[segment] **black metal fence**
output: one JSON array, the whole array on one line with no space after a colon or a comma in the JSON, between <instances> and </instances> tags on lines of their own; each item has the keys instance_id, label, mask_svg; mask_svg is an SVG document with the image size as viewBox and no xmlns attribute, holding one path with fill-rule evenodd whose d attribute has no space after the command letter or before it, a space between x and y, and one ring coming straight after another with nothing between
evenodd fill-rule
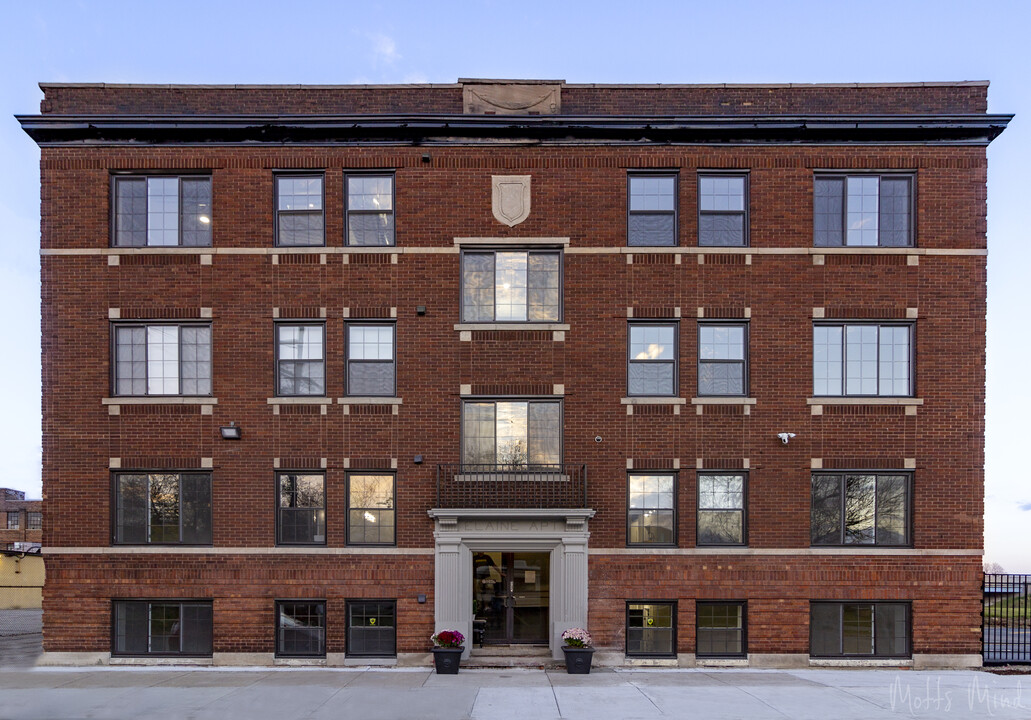
<instances>
[{"instance_id":1,"label":"black metal fence","mask_svg":"<svg viewBox=\"0 0 1031 720\"><path fill-rule=\"evenodd\" d=\"M1031 574L993 574L985 573L983 586L982 635L983 662L987 665L1016 664L1031 664Z\"/></svg>"},{"instance_id":2,"label":"black metal fence","mask_svg":"<svg viewBox=\"0 0 1031 720\"><path fill-rule=\"evenodd\" d=\"M582 464L547 464L508 465L456 464L437 465L437 508L587 508L587 467Z\"/></svg>"}]
</instances>

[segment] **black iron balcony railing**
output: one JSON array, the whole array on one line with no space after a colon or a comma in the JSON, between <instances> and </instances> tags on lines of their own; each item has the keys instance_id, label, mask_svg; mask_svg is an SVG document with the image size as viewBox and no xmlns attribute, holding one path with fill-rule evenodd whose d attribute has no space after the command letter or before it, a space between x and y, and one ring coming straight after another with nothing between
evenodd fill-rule
<instances>
[{"instance_id":1,"label":"black iron balcony railing","mask_svg":"<svg viewBox=\"0 0 1031 720\"><path fill-rule=\"evenodd\" d=\"M437 508L587 508L587 469L585 464L514 464L510 465L453 463L437 465Z\"/></svg>"}]
</instances>

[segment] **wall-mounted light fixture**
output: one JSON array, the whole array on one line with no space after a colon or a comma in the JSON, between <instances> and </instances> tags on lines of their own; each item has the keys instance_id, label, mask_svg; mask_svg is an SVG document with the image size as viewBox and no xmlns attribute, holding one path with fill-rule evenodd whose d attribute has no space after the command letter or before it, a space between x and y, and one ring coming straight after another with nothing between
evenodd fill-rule
<instances>
[{"instance_id":1,"label":"wall-mounted light fixture","mask_svg":"<svg viewBox=\"0 0 1031 720\"><path fill-rule=\"evenodd\" d=\"M426 315L426 306L422 305L418 305L417 307L416 305L416 313L421 316Z\"/></svg>"},{"instance_id":2,"label":"wall-mounted light fixture","mask_svg":"<svg viewBox=\"0 0 1031 720\"><path fill-rule=\"evenodd\" d=\"M242 431L240 427L235 425L235 422L231 422L229 426L220 426L220 432L222 439L231 440L240 440L242 437Z\"/></svg>"},{"instance_id":3,"label":"wall-mounted light fixture","mask_svg":"<svg viewBox=\"0 0 1031 720\"><path fill-rule=\"evenodd\" d=\"M423 153L422 156L422 162L427 163L431 162L431 157L430 153Z\"/></svg>"},{"instance_id":4,"label":"wall-mounted light fixture","mask_svg":"<svg viewBox=\"0 0 1031 720\"><path fill-rule=\"evenodd\" d=\"M422 464L423 462L423 456L420 454L414 456L413 461L416 464Z\"/></svg>"}]
</instances>

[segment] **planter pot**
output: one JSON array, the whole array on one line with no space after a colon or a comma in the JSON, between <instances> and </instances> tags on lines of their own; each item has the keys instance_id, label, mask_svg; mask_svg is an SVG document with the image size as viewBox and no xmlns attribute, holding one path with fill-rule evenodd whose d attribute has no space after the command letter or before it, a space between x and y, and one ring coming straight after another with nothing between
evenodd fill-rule
<instances>
[{"instance_id":1,"label":"planter pot","mask_svg":"<svg viewBox=\"0 0 1031 720\"><path fill-rule=\"evenodd\" d=\"M590 674L593 653L595 652L594 648L576 648L564 646L562 647L565 657L565 661L568 674Z\"/></svg>"},{"instance_id":2,"label":"planter pot","mask_svg":"<svg viewBox=\"0 0 1031 720\"><path fill-rule=\"evenodd\" d=\"M434 647L432 650L434 657L434 661L437 674L457 674L459 670L460 659L465 647L453 648L444 648Z\"/></svg>"}]
</instances>

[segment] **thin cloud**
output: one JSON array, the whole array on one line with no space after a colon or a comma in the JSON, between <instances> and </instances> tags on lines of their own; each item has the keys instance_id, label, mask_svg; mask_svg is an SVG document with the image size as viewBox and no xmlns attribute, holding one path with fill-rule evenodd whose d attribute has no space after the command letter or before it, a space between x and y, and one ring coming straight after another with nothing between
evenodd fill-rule
<instances>
[{"instance_id":1,"label":"thin cloud","mask_svg":"<svg viewBox=\"0 0 1031 720\"><path fill-rule=\"evenodd\" d=\"M389 64L393 63L402 57L397 51L397 47L395 41L389 36L382 34L370 34L369 37L373 45L373 56L375 61Z\"/></svg>"},{"instance_id":2,"label":"thin cloud","mask_svg":"<svg viewBox=\"0 0 1031 720\"><path fill-rule=\"evenodd\" d=\"M1018 505L1019 509L1023 511L1031 511L1031 502L1026 502L1028 503L1022 503Z\"/></svg>"}]
</instances>

